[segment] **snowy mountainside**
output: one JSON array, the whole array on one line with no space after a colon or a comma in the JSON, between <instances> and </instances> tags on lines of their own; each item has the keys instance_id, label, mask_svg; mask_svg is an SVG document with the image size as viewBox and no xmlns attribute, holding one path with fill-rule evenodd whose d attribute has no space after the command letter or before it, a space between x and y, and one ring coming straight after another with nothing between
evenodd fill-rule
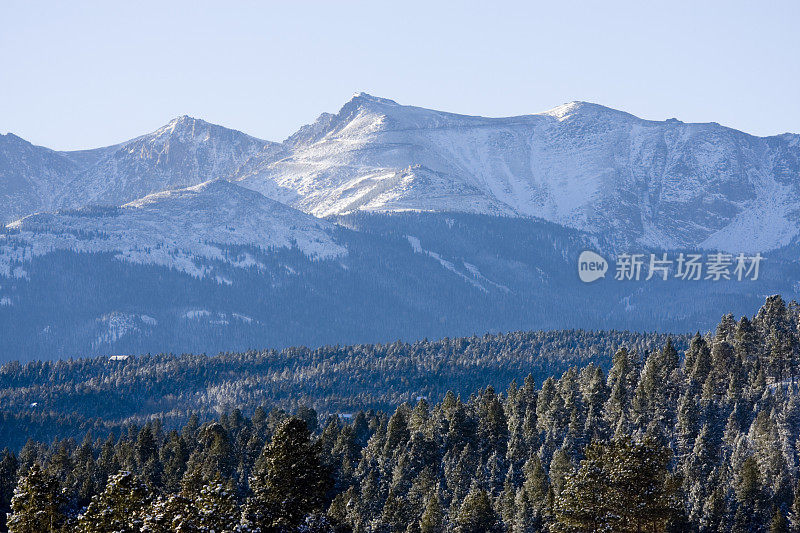
<instances>
[{"instance_id":1,"label":"snowy mountainside","mask_svg":"<svg viewBox=\"0 0 800 533\"><path fill-rule=\"evenodd\" d=\"M758 138L714 123L688 124L676 120L650 121L595 104L576 101L539 114L501 118L459 115L400 104L360 92L335 114L323 113L315 123L303 127L282 143L268 142L184 115L156 131L118 145L93 150L54 152L10 135L0 137L0 222L6 223L35 212L95 204L119 205L158 191L195 185L217 177L229 180L318 217L357 212L454 212L538 218L600 236L619 248L645 246L665 249L702 248L743 252L768 251L794 242L800 231L800 136L792 134Z\"/></svg>"},{"instance_id":2,"label":"snowy mountainside","mask_svg":"<svg viewBox=\"0 0 800 533\"><path fill-rule=\"evenodd\" d=\"M662 122L649 121L595 104L572 102L541 114L504 118L465 116L408 106L360 93L335 115L326 114L285 141L285 151L251 159L235 178L243 185L317 216L328 216L360 210L378 212L401 211L460 212L535 217L610 238L620 245L640 244L659 248L701 247L743 251L770 250L790 243L800 232L800 145L797 134L760 138L714 124L686 124L674 119Z\"/></svg>"},{"instance_id":3,"label":"snowy mountainside","mask_svg":"<svg viewBox=\"0 0 800 533\"><path fill-rule=\"evenodd\" d=\"M64 184L68 177L80 171L81 165L66 155L46 148L35 145L10 133L5 135L0 135L0 225L10 222L26 215L54 205L63 190Z\"/></svg>"},{"instance_id":4,"label":"snowy mountainside","mask_svg":"<svg viewBox=\"0 0 800 533\"><path fill-rule=\"evenodd\" d=\"M0 137L0 223L8 223L33 213L68 208L77 208L92 204L116 206L159 191L196 185L211 179L230 176L252 156L259 153L272 154L280 145L254 138L243 133L182 115L156 131L117 145L88 150L57 152L33 145L11 134Z\"/></svg>"},{"instance_id":5,"label":"snowy mountainside","mask_svg":"<svg viewBox=\"0 0 800 533\"><path fill-rule=\"evenodd\" d=\"M576 327L676 331L698 328L724 310L751 315L769 293L800 299L800 240L800 136L792 134L760 138L714 124L648 121L594 104L574 102L537 115L503 118L466 116L401 105L360 93L335 114L325 114L281 143L272 143L188 117L179 117L157 131L125 143L94 150L55 152L7 134L0 141L0 359L175 350L205 351L299 344L371 342L527 329ZM760 279L752 282L624 282L608 278L584 285L575 268L580 252L592 248L611 260L617 252L696 251L703 248L769 253Z\"/></svg>"},{"instance_id":6,"label":"snowy mountainside","mask_svg":"<svg viewBox=\"0 0 800 533\"><path fill-rule=\"evenodd\" d=\"M187 116L181 116L150 134L139 137L111 149L100 149L105 152L99 160L71 180L66 189L63 201L57 207L76 207L89 204L116 205L159 191L196 185L212 179L225 178L233 173L254 154L274 144L251 137L238 131L229 129Z\"/></svg>"},{"instance_id":7,"label":"snowy mountainside","mask_svg":"<svg viewBox=\"0 0 800 533\"><path fill-rule=\"evenodd\" d=\"M575 328L681 332L712 327L720 307L740 316L759 308L765 294L783 293L787 300L800 298L800 289L790 282L800 277L797 246L771 253L758 281L660 281L620 282L609 278L585 285L576 275L576 259L585 248L602 249L605 244L595 236L536 219L453 213L357 213L332 219L330 236L340 255L315 256L303 252L300 246L265 248L250 245L209 247L197 237L185 253L161 254L156 246L165 246L159 238L144 239L139 247L119 251L117 226L133 221L136 238L164 223L161 219L136 220L126 211L143 209L131 207L106 224L102 210L96 210L97 219L92 225L90 210L76 223L60 222L57 227L8 230L0 253L17 253L10 277L0 272L0 361L99 354L129 354L166 351L205 353L263 347L387 342L530 329ZM32 241L64 243L85 240L84 249L59 248L40 255L28 245Z\"/></svg>"},{"instance_id":8,"label":"snowy mountainside","mask_svg":"<svg viewBox=\"0 0 800 533\"><path fill-rule=\"evenodd\" d=\"M52 214L44 213L29 216L9 225L6 234L0 234L0 276L24 276L24 263L34 257L60 250L92 253L111 252L117 259L130 262L163 265L199 277L211 275L213 270L208 261L219 261L243 268L258 266L257 262L246 254L230 255L224 252L227 246L250 246L265 249L294 247L310 257L331 258L346 254L346 249L335 242L331 235L334 225L266 198L258 193L223 180L215 180L195 186L152 194L118 208L92 207Z\"/></svg>"}]
</instances>

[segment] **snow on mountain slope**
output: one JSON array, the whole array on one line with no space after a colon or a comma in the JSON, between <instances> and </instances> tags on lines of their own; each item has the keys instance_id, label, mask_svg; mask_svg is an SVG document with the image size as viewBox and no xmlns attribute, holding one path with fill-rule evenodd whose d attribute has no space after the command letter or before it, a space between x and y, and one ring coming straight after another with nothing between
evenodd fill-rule
<instances>
[{"instance_id":1,"label":"snow on mountain slope","mask_svg":"<svg viewBox=\"0 0 800 533\"><path fill-rule=\"evenodd\" d=\"M252 156L259 153L272 154L280 145L251 137L243 133L182 115L154 132L117 145L97 149L67 152L58 152L35 146L13 135L0 136L0 223L7 223L33 213L96 204L117 206L154 192L195 185L212 179L231 175Z\"/></svg>"},{"instance_id":2,"label":"snow on mountain slope","mask_svg":"<svg viewBox=\"0 0 800 533\"><path fill-rule=\"evenodd\" d=\"M595 104L573 102L537 115L502 118L466 116L414 107L359 93L336 114L325 114L278 145L184 115L155 132L121 144L95 150L56 152L32 145L12 135L0 136L0 222L6 223L31 213L96 204L119 205L159 191L195 185L214 178L226 179L318 217L360 211L395 211L462 212L539 218L596 235L618 247L651 246L669 249L703 247L740 252L767 251L792 242L800 232L800 136L791 134L760 138L714 124L685 124L677 120L649 121Z\"/></svg>"},{"instance_id":3,"label":"snow on mountain slope","mask_svg":"<svg viewBox=\"0 0 800 533\"><path fill-rule=\"evenodd\" d=\"M79 171L80 167L76 162L63 154L46 148L34 145L10 133L5 135L0 135L0 224L7 223L48 206L53 205L69 176Z\"/></svg>"},{"instance_id":4,"label":"snow on mountain slope","mask_svg":"<svg viewBox=\"0 0 800 533\"><path fill-rule=\"evenodd\" d=\"M238 183L319 217L356 211L452 211L536 217L604 236L621 245L639 244L667 248L704 246L735 251L768 250L788 243L800 233L800 145L797 134L760 138L714 124L685 124L674 119L662 122L649 121L595 104L573 102L538 115L503 118L465 116L408 106L359 93L335 115L325 113L313 124L303 128L285 142L285 149L251 159L236 175Z\"/></svg>"},{"instance_id":5,"label":"snow on mountain slope","mask_svg":"<svg viewBox=\"0 0 800 533\"><path fill-rule=\"evenodd\" d=\"M75 211L32 215L9 225L7 233L0 233L0 275L24 277L24 261L57 250L72 250L82 252L111 252L117 259L138 263L151 263L175 268L195 276L213 275L213 268L207 260L215 260L241 267L258 266L256 259L246 253L233 257L224 253L224 245L247 245L266 249L272 247L296 247L309 257L330 258L346 254L346 249L335 242L331 236L333 225L268 199L257 193L222 180L214 180L192 187L153 194L117 208L86 208Z\"/></svg>"},{"instance_id":6,"label":"snow on mountain slope","mask_svg":"<svg viewBox=\"0 0 800 533\"><path fill-rule=\"evenodd\" d=\"M56 207L69 208L90 204L117 205L158 191L195 185L206 181L231 175L249 158L273 143L257 139L240 132L182 115L150 134L142 136L114 147L101 149L105 154L95 163L73 178L67 186L62 202Z\"/></svg>"}]
</instances>

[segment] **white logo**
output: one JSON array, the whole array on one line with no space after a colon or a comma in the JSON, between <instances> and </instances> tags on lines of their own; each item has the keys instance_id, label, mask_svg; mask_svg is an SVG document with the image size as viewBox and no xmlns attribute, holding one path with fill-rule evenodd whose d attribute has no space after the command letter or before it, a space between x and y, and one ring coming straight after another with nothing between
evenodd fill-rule
<instances>
[{"instance_id":1,"label":"white logo","mask_svg":"<svg viewBox=\"0 0 800 533\"><path fill-rule=\"evenodd\" d=\"M595 252L586 250L581 253L578 260L578 273L581 281L588 283L603 277L608 269L608 263L604 258Z\"/></svg>"}]
</instances>

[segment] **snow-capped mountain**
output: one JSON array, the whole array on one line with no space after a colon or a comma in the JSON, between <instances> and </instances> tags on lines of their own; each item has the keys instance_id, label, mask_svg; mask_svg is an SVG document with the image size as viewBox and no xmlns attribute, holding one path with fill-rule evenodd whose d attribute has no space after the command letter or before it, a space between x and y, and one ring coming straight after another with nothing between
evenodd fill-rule
<instances>
[{"instance_id":1,"label":"snow-capped mountain","mask_svg":"<svg viewBox=\"0 0 800 533\"><path fill-rule=\"evenodd\" d=\"M313 124L303 128L285 142L285 150L252 160L235 177L241 184L315 215L324 216L361 210L378 212L403 211L464 212L536 217L611 238L616 243L646 245L668 249L697 246L735 251L769 250L789 243L800 231L800 136L789 134L761 139L717 124L686 124L674 119L661 122L643 120L629 114L593 104L574 101L541 114L506 118L464 116L402 105L361 93L348 102L336 115L324 114Z\"/></svg>"},{"instance_id":2,"label":"snow-capped mountain","mask_svg":"<svg viewBox=\"0 0 800 533\"><path fill-rule=\"evenodd\" d=\"M52 214L44 213L28 216L8 226L8 233L0 235L0 277L26 277L25 262L58 250L86 253L111 253L116 259L133 263L162 265L198 277L214 275L213 262L217 261L241 268L259 267L258 262L247 253L229 253L230 246L250 246L266 251L272 248L295 248L311 258L331 258L346 254L346 249L333 241L332 234L334 225L264 197L258 193L223 180L214 180L196 186L152 194L118 208L92 207Z\"/></svg>"},{"instance_id":3,"label":"snow-capped mountain","mask_svg":"<svg viewBox=\"0 0 800 533\"><path fill-rule=\"evenodd\" d=\"M770 250L792 242L800 232L800 136L791 134L760 138L715 124L686 124L677 120L649 121L595 104L573 102L540 114L503 118L466 116L414 107L359 93L336 114L325 113L280 144L259 140L240 132L184 116L149 134L112 147L75 152L56 152L32 145L10 134L0 140L0 219L6 223L34 212L94 204L119 205L161 190L195 185L214 178L227 179L318 217L359 211L384 212L414 211L475 213L539 218L598 235L620 247L639 245L668 249L698 247L748 252Z\"/></svg>"},{"instance_id":4,"label":"snow-capped mountain","mask_svg":"<svg viewBox=\"0 0 800 533\"><path fill-rule=\"evenodd\" d=\"M57 199L62 192L66 180L80 171L81 166L64 154L42 147L34 145L10 133L5 135L0 135L0 224L7 223L26 215L55 205Z\"/></svg>"},{"instance_id":5,"label":"snow-capped mountain","mask_svg":"<svg viewBox=\"0 0 800 533\"><path fill-rule=\"evenodd\" d=\"M173 188L192 186L210 180L229 176L253 155L275 145L240 132L186 116L180 116L154 132L108 149L101 149L103 153L99 160L73 179L67 185L64 199L59 207L73 207L86 204L119 205L151 193Z\"/></svg>"},{"instance_id":6,"label":"snow-capped mountain","mask_svg":"<svg viewBox=\"0 0 800 533\"><path fill-rule=\"evenodd\" d=\"M540 114L506 118L464 116L402 105L360 93L335 114L326 114L279 144L183 116L154 132L122 144L91 150L61 153L33 145L11 134L0 137L0 222L0 275L0 359L172 350L203 351L300 344L371 342L526 329L574 327L682 331L716 320L719 308L751 315L770 293L800 299L800 239L800 136L792 134L760 138L714 124L648 121L594 104L574 102ZM584 285L577 276L576 263L582 251L593 248L610 260L616 251L644 253L700 248L769 253L759 280L626 282L607 279Z\"/></svg>"},{"instance_id":7,"label":"snow-capped mountain","mask_svg":"<svg viewBox=\"0 0 800 533\"><path fill-rule=\"evenodd\" d=\"M195 185L212 179L230 176L252 156L259 153L270 154L281 146L239 132L186 116L180 116L154 132L114 146L82 151L58 152L35 146L10 134L0 138L0 222L7 223L32 213L65 208L76 208L91 204L117 206L155 192Z\"/></svg>"}]
</instances>

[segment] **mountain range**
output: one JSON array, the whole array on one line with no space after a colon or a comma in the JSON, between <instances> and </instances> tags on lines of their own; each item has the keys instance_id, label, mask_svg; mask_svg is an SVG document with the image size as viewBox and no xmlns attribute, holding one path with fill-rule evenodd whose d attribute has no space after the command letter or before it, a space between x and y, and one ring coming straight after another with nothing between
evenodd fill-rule
<instances>
[{"instance_id":1,"label":"mountain range","mask_svg":"<svg viewBox=\"0 0 800 533\"><path fill-rule=\"evenodd\" d=\"M718 313L706 310L723 302L733 311L750 314L768 292L795 295L800 214L800 134L757 137L718 125L646 120L595 104L574 101L540 114L503 118L467 116L408 106L359 92L335 114L326 113L282 142L270 142L184 115L155 131L119 145L65 153L34 145L12 134L0 136L0 251L0 360L120 352L238 349L295 343L370 342L526 328L597 327L676 331L715 321ZM622 283L607 278L591 286L577 280L576 257L586 248L605 254L694 251L767 254L763 277L755 283L707 282ZM579 304L588 297L604 300L589 306Z\"/></svg>"}]
</instances>

